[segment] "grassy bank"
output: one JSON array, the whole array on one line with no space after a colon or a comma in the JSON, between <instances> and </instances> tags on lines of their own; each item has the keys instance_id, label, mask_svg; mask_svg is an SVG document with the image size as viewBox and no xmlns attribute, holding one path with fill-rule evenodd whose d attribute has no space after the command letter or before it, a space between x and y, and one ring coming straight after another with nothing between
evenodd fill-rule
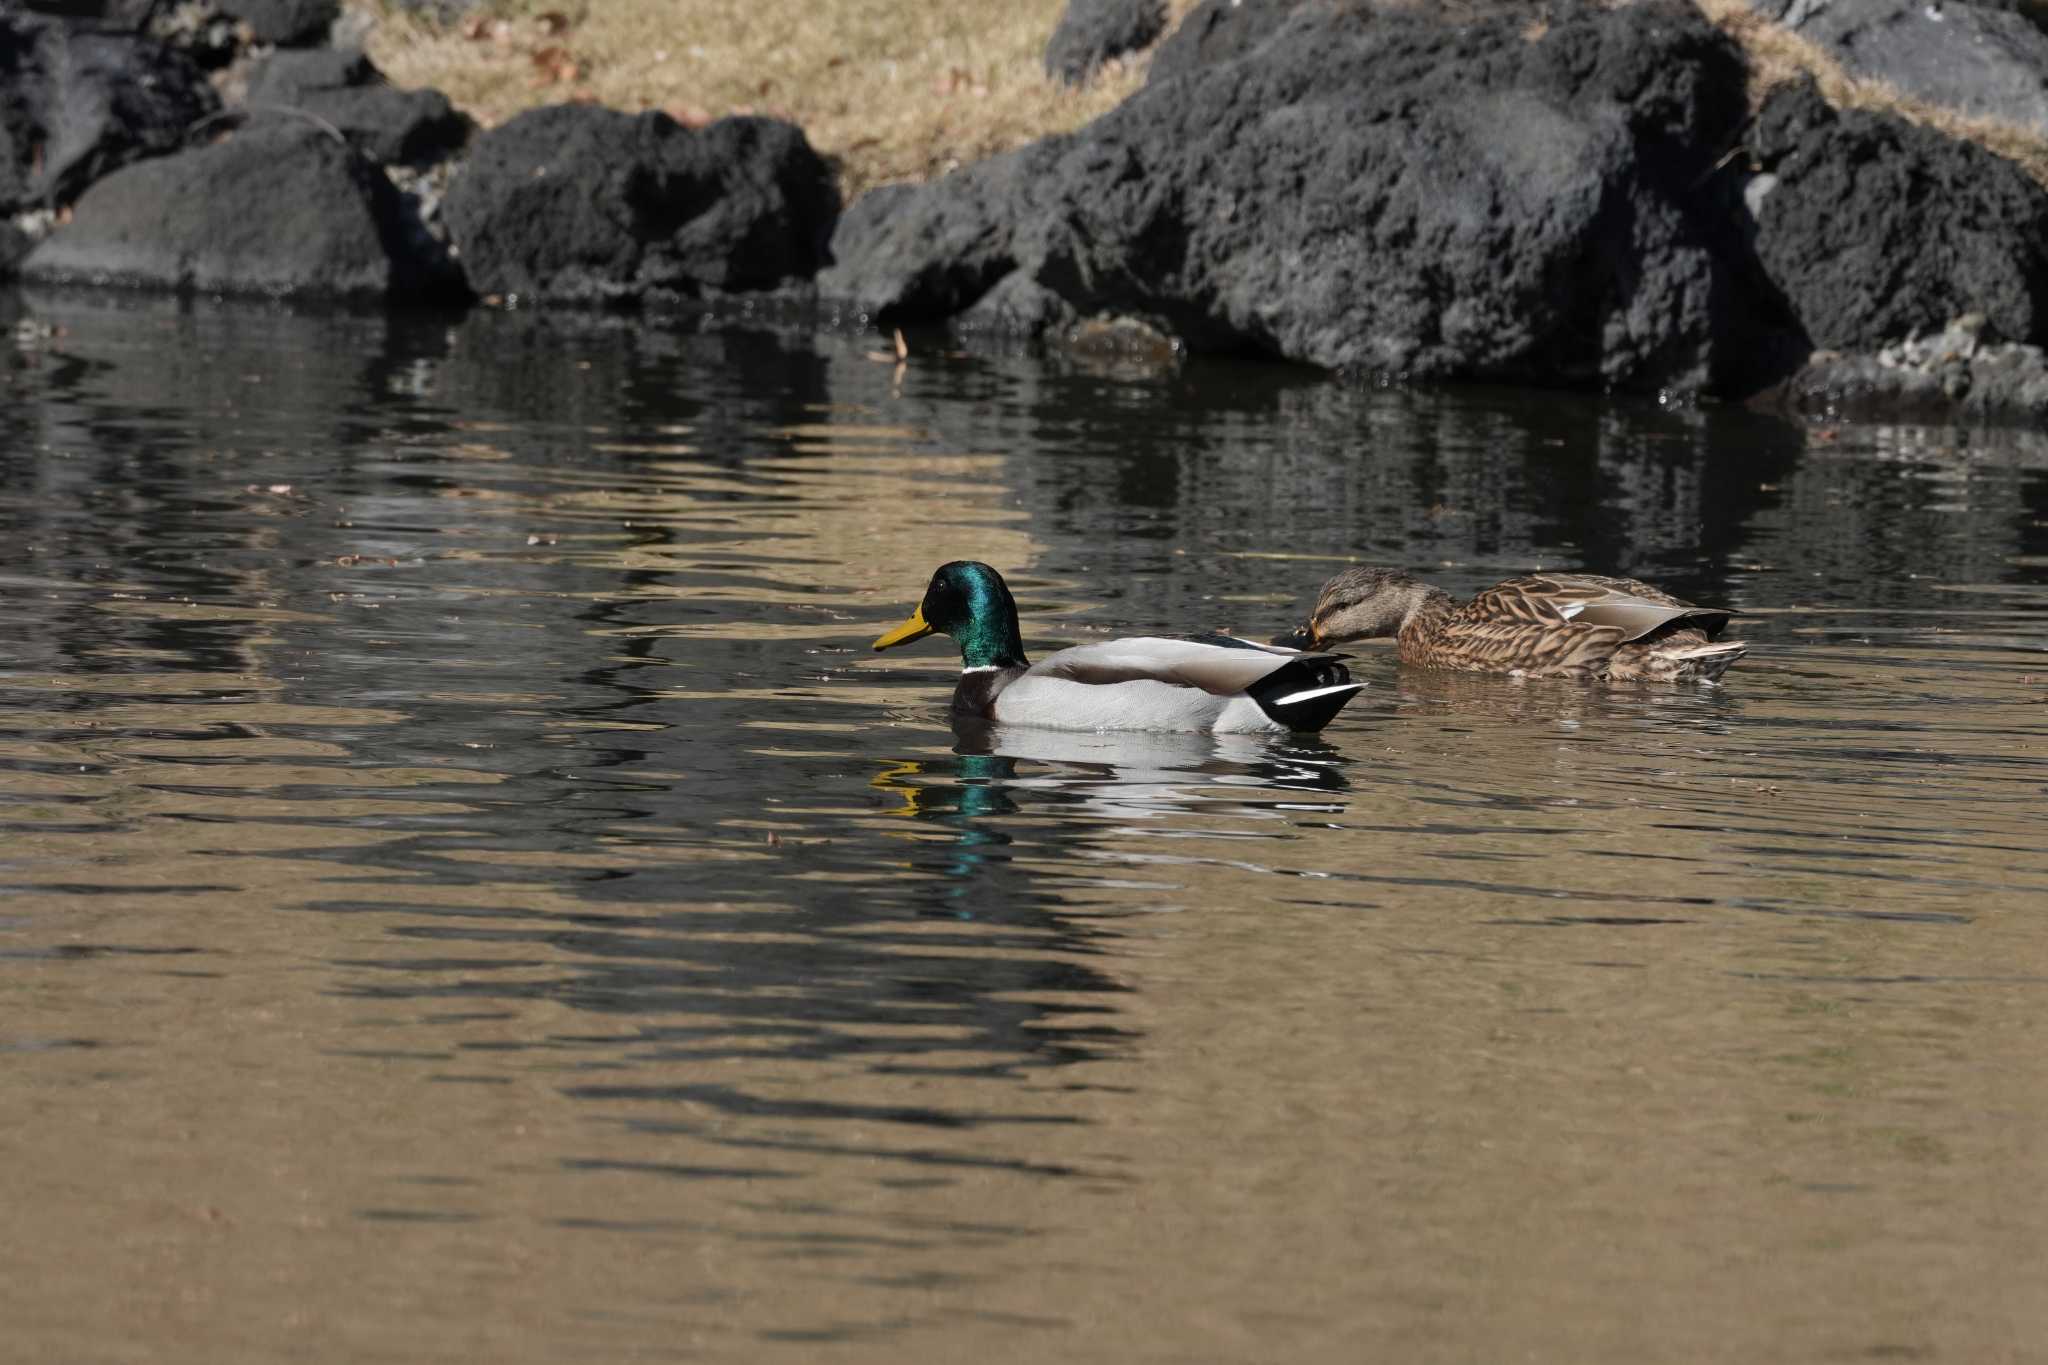
<instances>
[{"instance_id":1,"label":"grassy bank","mask_svg":"<svg viewBox=\"0 0 2048 1365\"><path fill-rule=\"evenodd\" d=\"M446 27L381 9L367 46L374 61L399 86L435 86L488 126L536 105L581 98L628 111L662 109L688 123L740 111L785 116L802 126L815 148L838 165L848 197L878 183L929 179L954 167L1085 122L1117 104L1142 82L1139 68L1112 69L1086 91L1071 91L1044 75L1041 55L1065 0L511 0L495 0ZM1193 0L1175 0L1176 15Z\"/></svg>"},{"instance_id":2,"label":"grassy bank","mask_svg":"<svg viewBox=\"0 0 2048 1365\"><path fill-rule=\"evenodd\" d=\"M1961 114L1909 97L1884 82L1854 76L1841 67L1830 54L1798 35L1757 15L1743 0L1694 0L1703 13L1743 46L1753 72L1752 96L1759 101L1770 88L1804 74L1813 77L1823 98L1837 109L1860 109L1891 114L1981 146L2020 165L2036 181L2048 187L2048 139L2029 129L1993 118Z\"/></svg>"},{"instance_id":3,"label":"grassy bank","mask_svg":"<svg viewBox=\"0 0 2048 1365\"><path fill-rule=\"evenodd\" d=\"M487 0L452 26L427 22L364 0L378 20L367 43L372 58L398 85L436 87L488 126L533 106L576 98L630 111L662 109L688 123L746 111L791 118L838 168L848 198L878 183L925 179L1052 132L1075 128L1117 104L1142 83L1143 61L1108 71L1087 91L1072 91L1045 77L1040 57L1065 0L551 0ZM1996 120L1959 116L1903 97L1881 83L1849 77L1825 52L1756 15L1740 0L1694 0L1745 48L1762 87L1802 71L1813 74L1831 104L1888 111L1983 144L2048 183L2048 138ZM1170 0L1170 19L1177 21L1196 0Z\"/></svg>"}]
</instances>

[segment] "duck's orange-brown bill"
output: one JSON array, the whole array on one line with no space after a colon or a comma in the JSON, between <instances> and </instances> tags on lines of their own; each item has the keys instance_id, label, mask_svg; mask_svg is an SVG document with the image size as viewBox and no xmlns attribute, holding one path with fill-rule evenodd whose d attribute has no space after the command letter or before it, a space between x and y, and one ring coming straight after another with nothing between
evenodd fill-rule
<instances>
[{"instance_id":1,"label":"duck's orange-brown bill","mask_svg":"<svg viewBox=\"0 0 2048 1365\"><path fill-rule=\"evenodd\" d=\"M907 621L876 639L871 646L876 652L914 641L933 633L933 627L926 623L922 616L921 607L915 610Z\"/></svg>"}]
</instances>

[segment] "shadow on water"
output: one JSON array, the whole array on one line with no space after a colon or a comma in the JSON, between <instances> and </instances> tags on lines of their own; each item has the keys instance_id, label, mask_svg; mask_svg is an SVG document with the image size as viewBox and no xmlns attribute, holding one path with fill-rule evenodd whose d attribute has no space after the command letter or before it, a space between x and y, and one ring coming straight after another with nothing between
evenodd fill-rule
<instances>
[{"instance_id":1,"label":"shadow on water","mask_svg":"<svg viewBox=\"0 0 2048 1365\"><path fill-rule=\"evenodd\" d=\"M638 1083L618 1073L743 1061L855 1062L874 1074L999 1077L1115 1056L1133 1040L1113 1002L1128 987L1102 960L1115 956L1119 914L1093 903L1103 885L1124 885L1091 869L1097 838L1129 823L1206 809L1257 820L1284 811L1340 809L1343 760L1318 742L1232 736L1067 734L986 728L960 734L954 752L881 761L861 784L861 766L786 758L760 809L802 797L796 832L735 833L740 775L719 780L720 816L710 821L688 788L632 779L633 766L673 758L659 749L612 748L571 787L539 774L535 793L505 792L491 827L501 835L527 812L540 824L510 849L601 847L630 836L637 866L601 866L568 879L543 869L524 873L571 898L575 909L537 913L510 905L409 903L406 886L424 880L457 889L476 884L477 840L423 835L346 858L357 880L365 863L406 876L361 900L317 899L308 911L402 918L392 937L433 951L337 962L364 976L345 990L363 1000L505 1005L535 999L631 1023L626 1032L552 1033L531 1048L611 1075L566 1086L564 1094L612 1106L680 1102L752 1118L882 1122L940 1129L1068 1121L1047 1115L764 1098L741 1085ZM705 1135L700 1127L634 1117L636 1131ZM523 968L516 984L495 979L507 967Z\"/></svg>"}]
</instances>

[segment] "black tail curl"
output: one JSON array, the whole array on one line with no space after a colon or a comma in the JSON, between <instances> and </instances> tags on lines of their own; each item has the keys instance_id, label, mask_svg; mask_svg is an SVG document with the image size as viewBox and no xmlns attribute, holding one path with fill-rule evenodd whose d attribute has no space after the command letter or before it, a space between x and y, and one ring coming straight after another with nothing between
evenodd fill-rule
<instances>
[{"instance_id":1,"label":"black tail curl","mask_svg":"<svg viewBox=\"0 0 2048 1365\"><path fill-rule=\"evenodd\" d=\"M1339 659L1328 655L1306 655L1289 661L1246 690L1271 720L1299 732L1316 732L1329 723L1364 684L1352 681L1348 669Z\"/></svg>"}]
</instances>

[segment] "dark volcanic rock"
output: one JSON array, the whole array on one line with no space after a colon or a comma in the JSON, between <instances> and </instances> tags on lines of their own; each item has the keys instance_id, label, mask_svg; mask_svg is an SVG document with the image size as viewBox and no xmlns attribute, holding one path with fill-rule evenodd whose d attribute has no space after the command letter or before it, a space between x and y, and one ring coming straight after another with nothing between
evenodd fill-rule
<instances>
[{"instance_id":1,"label":"dark volcanic rock","mask_svg":"<svg viewBox=\"0 0 2048 1365\"><path fill-rule=\"evenodd\" d=\"M1749 0L1751 7L1821 47L1854 75L1884 81L1907 95L1966 114L1992 116L2048 134L2048 35L2013 2L1974 3L1968 0Z\"/></svg>"},{"instance_id":2,"label":"dark volcanic rock","mask_svg":"<svg viewBox=\"0 0 2048 1365\"><path fill-rule=\"evenodd\" d=\"M256 42L288 47L316 45L325 41L334 22L340 16L340 0L217 0L218 8L246 22Z\"/></svg>"},{"instance_id":3,"label":"dark volcanic rock","mask_svg":"<svg viewBox=\"0 0 2048 1365\"><path fill-rule=\"evenodd\" d=\"M1748 190L1759 257L1792 304L1816 346L1867 351L1916 331L1937 330L1957 316L1981 312L1999 335L2023 341L2048 340L2048 193L2013 163L1972 145L1886 115L1834 111L1821 100L1809 81L1776 91L1763 107L1749 141L1762 173Z\"/></svg>"},{"instance_id":4,"label":"dark volcanic rock","mask_svg":"<svg viewBox=\"0 0 2048 1365\"><path fill-rule=\"evenodd\" d=\"M400 90L390 85L366 55L358 51L334 49L278 50L253 70L245 101L250 108L278 107L300 109L335 127L370 160L387 165L426 166L459 153L473 130L473 123L436 90Z\"/></svg>"},{"instance_id":5,"label":"dark volcanic rock","mask_svg":"<svg viewBox=\"0 0 2048 1365\"><path fill-rule=\"evenodd\" d=\"M148 22L155 10L162 7L162 0L25 0L25 8L80 27L89 27L112 31L138 31Z\"/></svg>"},{"instance_id":6,"label":"dark volcanic rock","mask_svg":"<svg viewBox=\"0 0 2048 1365\"><path fill-rule=\"evenodd\" d=\"M1004 335L1033 335L1070 327L1082 321L1076 309L1056 292L1032 279L1026 271L1014 270L990 287L973 305L958 317L956 325L966 333L983 331Z\"/></svg>"},{"instance_id":7,"label":"dark volcanic rock","mask_svg":"<svg viewBox=\"0 0 2048 1365\"><path fill-rule=\"evenodd\" d=\"M1071 85L1086 83L1106 61L1151 45L1166 28L1166 0L1069 0L1044 52L1046 73Z\"/></svg>"},{"instance_id":8,"label":"dark volcanic rock","mask_svg":"<svg viewBox=\"0 0 2048 1365\"><path fill-rule=\"evenodd\" d=\"M1011 274L1030 252L1027 235L1039 228L1033 196L1046 177L1055 173L1071 139L1056 137L986 160L931 185L882 187L860 198L843 214L830 242L833 265L818 276L820 293L845 299L886 320L927 321L948 318L974 305L999 280Z\"/></svg>"},{"instance_id":9,"label":"dark volcanic rock","mask_svg":"<svg viewBox=\"0 0 2048 1365\"><path fill-rule=\"evenodd\" d=\"M67 31L63 26L30 20L0 11L0 214L31 206L67 202L98 177L131 160L179 147L192 123L219 109L219 100L199 70L183 57L144 40L122 35Z\"/></svg>"},{"instance_id":10,"label":"dark volcanic rock","mask_svg":"<svg viewBox=\"0 0 2048 1365\"><path fill-rule=\"evenodd\" d=\"M1790 374L1808 349L1794 319L1753 258L1736 192L1739 173L1717 168L1744 125L1742 60L1728 39L1685 3L1649 0L1617 9L1563 2L1539 28L1517 7L1451 25L1424 8L1372 14L1324 2L1294 7L1262 43L1148 87L1085 129L961 171L866 213L856 205L818 288L886 321L938 320L960 312L1017 271L1085 313L1146 317L1201 348L1249 348L1360 374L1748 392Z\"/></svg>"},{"instance_id":11,"label":"dark volcanic rock","mask_svg":"<svg viewBox=\"0 0 2048 1365\"><path fill-rule=\"evenodd\" d=\"M394 8L416 14L433 21L443 23L452 23L475 7L474 0L388 0Z\"/></svg>"},{"instance_id":12,"label":"dark volcanic rock","mask_svg":"<svg viewBox=\"0 0 2048 1365\"><path fill-rule=\"evenodd\" d=\"M1149 83L1161 82L1205 66L1241 57L1271 36L1304 0L1202 0L1181 22L1153 54L1147 77Z\"/></svg>"},{"instance_id":13,"label":"dark volcanic rock","mask_svg":"<svg viewBox=\"0 0 2048 1365\"><path fill-rule=\"evenodd\" d=\"M399 195L384 174L331 135L294 118L258 121L219 142L127 167L94 185L76 204L72 222L42 242L23 265L23 277L34 281L101 283L206 292L260 293L330 298L438 295L454 292L455 281L409 247Z\"/></svg>"},{"instance_id":14,"label":"dark volcanic rock","mask_svg":"<svg viewBox=\"0 0 2048 1365\"><path fill-rule=\"evenodd\" d=\"M248 46L248 26L215 8L205 0L188 0L184 3L136 7L146 11L138 16L140 34L181 53L210 74L235 64Z\"/></svg>"},{"instance_id":15,"label":"dark volcanic rock","mask_svg":"<svg viewBox=\"0 0 2048 1365\"><path fill-rule=\"evenodd\" d=\"M9 278L19 263L34 246L36 240L10 220L0 218L0 281Z\"/></svg>"},{"instance_id":16,"label":"dark volcanic rock","mask_svg":"<svg viewBox=\"0 0 2048 1365\"><path fill-rule=\"evenodd\" d=\"M248 73L246 97L250 104L270 103L300 107L307 98L334 90L355 88L384 82L384 76L363 52L354 49L326 48L303 50L280 50L257 62Z\"/></svg>"},{"instance_id":17,"label":"dark volcanic rock","mask_svg":"<svg viewBox=\"0 0 2048 1365\"><path fill-rule=\"evenodd\" d=\"M763 118L728 118L694 131L659 113L631 115L586 105L558 105L529 111L482 136L446 195L444 215L471 284L478 292L582 302L624 301L640 297L692 297L767 288L812 275L821 263L839 202L828 170L793 124Z\"/></svg>"}]
</instances>

